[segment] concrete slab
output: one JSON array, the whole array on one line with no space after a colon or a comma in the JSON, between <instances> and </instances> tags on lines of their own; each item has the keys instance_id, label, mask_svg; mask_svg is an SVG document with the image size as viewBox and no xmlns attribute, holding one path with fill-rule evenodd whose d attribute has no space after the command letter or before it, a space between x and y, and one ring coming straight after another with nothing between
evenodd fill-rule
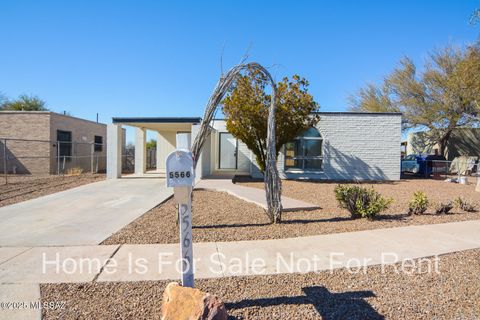
<instances>
[{"instance_id":1,"label":"concrete slab","mask_svg":"<svg viewBox=\"0 0 480 320\"><path fill-rule=\"evenodd\" d=\"M382 238L382 250L393 252L404 253L411 257L421 257L437 255L476 248L480 247L480 243L476 243L468 240L459 232L457 236L452 236L443 232L434 232L427 228L420 226L412 226L400 228L371 230L373 233ZM451 223L447 223L447 227L452 228ZM468 228L468 223L461 223Z\"/></svg>"},{"instance_id":2,"label":"concrete slab","mask_svg":"<svg viewBox=\"0 0 480 320\"><path fill-rule=\"evenodd\" d=\"M470 241L476 244L480 244L480 220L473 220L468 223L460 222L456 222L445 224L440 224L419 226L419 228L423 230L427 230L431 232L437 232L443 235L447 235L456 239L461 239L465 241Z\"/></svg>"},{"instance_id":3,"label":"concrete slab","mask_svg":"<svg viewBox=\"0 0 480 320\"><path fill-rule=\"evenodd\" d=\"M480 248L478 236L480 225L478 220L442 224L370 230L355 232L282 239L209 243L194 243L195 277L200 278L288 273L298 273L330 270L343 267L358 268L373 265L384 265L407 260L438 255L476 248ZM9 258L0 264L0 284L58 282L117 281L177 280L180 276L180 264L176 265L179 260L179 244L154 244L148 245L96 246L52 247L32 248L23 252L5 251L4 256ZM60 262L48 264L45 273L42 269L42 260ZM73 263L84 268L71 269ZM61 271L56 273L56 265L62 266ZM95 278L102 266L105 266L99 276ZM108 257L113 258L106 264Z\"/></svg>"},{"instance_id":4,"label":"concrete slab","mask_svg":"<svg viewBox=\"0 0 480 320\"><path fill-rule=\"evenodd\" d=\"M308 272L329 270L337 268L350 267L361 267L382 264L389 264L412 259L427 257L476 248L480 248L480 243L477 239L480 232L480 223L465 222L423 226L415 226L396 228L369 230L354 232L274 240L248 241L217 243L219 255L224 266L224 275L229 276Z\"/></svg>"},{"instance_id":5,"label":"concrete slab","mask_svg":"<svg viewBox=\"0 0 480 320\"><path fill-rule=\"evenodd\" d=\"M172 190L166 188L164 179L119 179L100 181L61 192L0 208L0 246L40 246L71 245L93 245L99 243L144 213L165 200L172 195Z\"/></svg>"},{"instance_id":6,"label":"concrete slab","mask_svg":"<svg viewBox=\"0 0 480 320\"><path fill-rule=\"evenodd\" d=\"M30 249L30 247L0 247L0 264L1 264L7 261L24 252Z\"/></svg>"},{"instance_id":7,"label":"concrete slab","mask_svg":"<svg viewBox=\"0 0 480 320\"><path fill-rule=\"evenodd\" d=\"M179 244L150 244L148 245L123 245L106 267L98 278L98 281L136 281L159 280L179 280L181 273L180 251ZM195 276L201 278L207 278L222 277L223 273L217 255L217 248L215 243L200 243L194 245L193 251L195 260L194 263Z\"/></svg>"},{"instance_id":8,"label":"concrete slab","mask_svg":"<svg viewBox=\"0 0 480 320\"><path fill-rule=\"evenodd\" d=\"M79 282L83 282L92 281L106 263L109 257L114 253L118 246L113 245L109 246L85 246L63 247L41 247L33 248L19 255L0 265L0 284L52 283Z\"/></svg>"},{"instance_id":9,"label":"concrete slab","mask_svg":"<svg viewBox=\"0 0 480 320\"><path fill-rule=\"evenodd\" d=\"M34 320L41 320L41 308L39 307L40 297L40 289L38 284L11 284L9 285L0 285L0 301L3 305L0 309L0 319L11 319Z\"/></svg>"},{"instance_id":10,"label":"concrete slab","mask_svg":"<svg viewBox=\"0 0 480 320\"><path fill-rule=\"evenodd\" d=\"M233 183L231 179L201 179L195 186L196 189L202 189L226 192L243 200L249 202L254 203L267 210L267 207L265 190L238 185ZM284 212L285 211L314 210L319 208L320 206L283 196L281 198Z\"/></svg>"}]
</instances>

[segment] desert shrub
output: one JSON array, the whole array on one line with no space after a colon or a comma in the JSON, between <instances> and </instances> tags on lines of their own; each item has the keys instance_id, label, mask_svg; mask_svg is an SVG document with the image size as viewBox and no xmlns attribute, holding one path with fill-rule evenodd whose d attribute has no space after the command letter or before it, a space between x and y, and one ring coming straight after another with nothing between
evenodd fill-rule
<instances>
[{"instance_id":1,"label":"desert shrub","mask_svg":"<svg viewBox=\"0 0 480 320\"><path fill-rule=\"evenodd\" d=\"M422 214L428 209L429 201L426 195L423 191L417 191L415 192L414 192L413 196L409 203L408 213L411 214Z\"/></svg>"},{"instance_id":2,"label":"desert shrub","mask_svg":"<svg viewBox=\"0 0 480 320\"><path fill-rule=\"evenodd\" d=\"M66 175L71 176L77 176L83 173L83 169L79 167L74 167L72 168L71 168L66 171Z\"/></svg>"},{"instance_id":3,"label":"desert shrub","mask_svg":"<svg viewBox=\"0 0 480 320\"><path fill-rule=\"evenodd\" d=\"M435 213L438 214L448 214L454 206L452 201L449 201L445 203L437 203L435 206Z\"/></svg>"},{"instance_id":4,"label":"desert shrub","mask_svg":"<svg viewBox=\"0 0 480 320\"><path fill-rule=\"evenodd\" d=\"M373 188L369 189L363 187L352 185L337 185L334 190L336 198L340 207L348 210L353 218L365 217L372 220L379 213L387 209L391 203L393 199L387 199L383 197L377 192Z\"/></svg>"},{"instance_id":5,"label":"desert shrub","mask_svg":"<svg viewBox=\"0 0 480 320\"><path fill-rule=\"evenodd\" d=\"M455 201L456 206L462 210L468 212L477 212L478 210L478 206L476 203L466 200L461 197L458 197Z\"/></svg>"}]
</instances>

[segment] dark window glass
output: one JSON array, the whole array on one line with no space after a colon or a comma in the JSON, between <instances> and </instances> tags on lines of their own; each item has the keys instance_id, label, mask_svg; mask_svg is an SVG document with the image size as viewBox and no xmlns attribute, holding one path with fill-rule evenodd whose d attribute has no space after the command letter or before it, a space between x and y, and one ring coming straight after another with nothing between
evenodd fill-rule
<instances>
[{"instance_id":1,"label":"dark window glass","mask_svg":"<svg viewBox=\"0 0 480 320\"><path fill-rule=\"evenodd\" d=\"M95 136L94 139L94 150L99 152L103 150L103 137L101 136Z\"/></svg>"},{"instance_id":2,"label":"dark window glass","mask_svg":"<svg viewBox=\"0 0 480 320\"><path fill-rule=\"evenodd\" d=\"M304 155L308 157L314 156L314 157L323 155L322 154L322 140L316 139L309 139L307 140L303 140L304 144L304 148L305 152Z\"/></svg>"},{"instance_id":3,"label":"dark window glass","mask_svg":"<svg viewBox=\"0 0 480 320\"><path fill-rule=\"evenodd\" d=\"M57 130L57 131L58 153L59 157L66 161L70 161L72 154L72 132L68 131Z\"/></svg>"},{"instance_id":4,"label":"dark window glass","mask_svg":"<svg viewBox=\"0 0 480 320\"><path fill-rule=\"evenodd\" d=\"M310 128L293 141L285 144L285 170L321 170L323 162L322 144L323 140L318 130L314 128Z\"/></svg>"}]
</instances>

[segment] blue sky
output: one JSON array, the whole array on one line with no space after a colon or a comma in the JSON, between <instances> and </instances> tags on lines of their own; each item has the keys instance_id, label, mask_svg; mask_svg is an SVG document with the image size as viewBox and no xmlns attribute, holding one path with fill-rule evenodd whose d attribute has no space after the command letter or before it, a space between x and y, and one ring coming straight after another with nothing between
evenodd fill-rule
<instances>
[{"instance_id":1,"label":"blue sky","mask_svg":"<svg viewBox=\"0 0 480 320\"><path fill-rule=\"evenodd\" d=\"M42 1L0 0L0 92L9 97L15 97L23 93L37 95L47 101L49 109L59 112L67 111L75 116L94 120L98 111L101 122L110 123L112 116L201 116L206 102L221 72L220 63L222 55L224 69L231 67L248 52L249 60L269 66L277 79L297 73L310 81L310 90L323 111L342 111L348 107L348 96L368 82L375 82L395 67L401 57L406 55L421 63L431 49L450 43L460 45L473 42L480 33L480 26L469 26L468 19L474 9L480 7L480 0L464 1L298 1L211 1L207 2L115 1Z\"/></svg>"}]
</instances>

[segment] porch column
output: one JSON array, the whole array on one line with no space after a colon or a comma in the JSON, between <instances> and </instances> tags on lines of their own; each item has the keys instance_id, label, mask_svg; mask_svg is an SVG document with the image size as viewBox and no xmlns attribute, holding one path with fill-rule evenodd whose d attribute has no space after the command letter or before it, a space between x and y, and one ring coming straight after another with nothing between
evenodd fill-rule
<instances>
[{"instance_id":1,"label":"porch column","mask_svg":"<svg viewBox=\"0 0 480 320\"><path fill-rule=\"evenodd\" d=\"M146 171L146 130L142 128L135 128L135 174L144 174Z\"/></svg>"},{"instance_id":2,"label":"porch column","mask_svg":"<svg viewBox=\"0 0 480 320\"><path fill-rule=\"evenodd\" d=\"M159 131L157 137L157 171L161 172L165 172L166 168L165 167L165 162L166 158L170 153L176 149L176 131Z\"/></svg>"},{"instance_id":3,"label":"porch column","mask_svg":"<svg viewBox=\"0 0 480 320\"><path fill-rule=\"evenodd\" d=\"M161 151L161 144L160 142L163 137L161 136L160 132L157 131L156 134L156 142L157 140L156 149L156 168L157 172L159 171L163 172L164 171L165 163L164 165L165 159Z\"/></svg>"},{"instance_id":4,"label":"porch column","mask_svg":"<svg viewBox=\"0 0 480 320\"><path fill-rule=\"evenodd\" d=\"M107 179L117 179L121 177L122 163L121 153L122 151L122 136L123 134L121 125L115 124L108 124L107 127Z\"/></svg>"}]
</instances>

